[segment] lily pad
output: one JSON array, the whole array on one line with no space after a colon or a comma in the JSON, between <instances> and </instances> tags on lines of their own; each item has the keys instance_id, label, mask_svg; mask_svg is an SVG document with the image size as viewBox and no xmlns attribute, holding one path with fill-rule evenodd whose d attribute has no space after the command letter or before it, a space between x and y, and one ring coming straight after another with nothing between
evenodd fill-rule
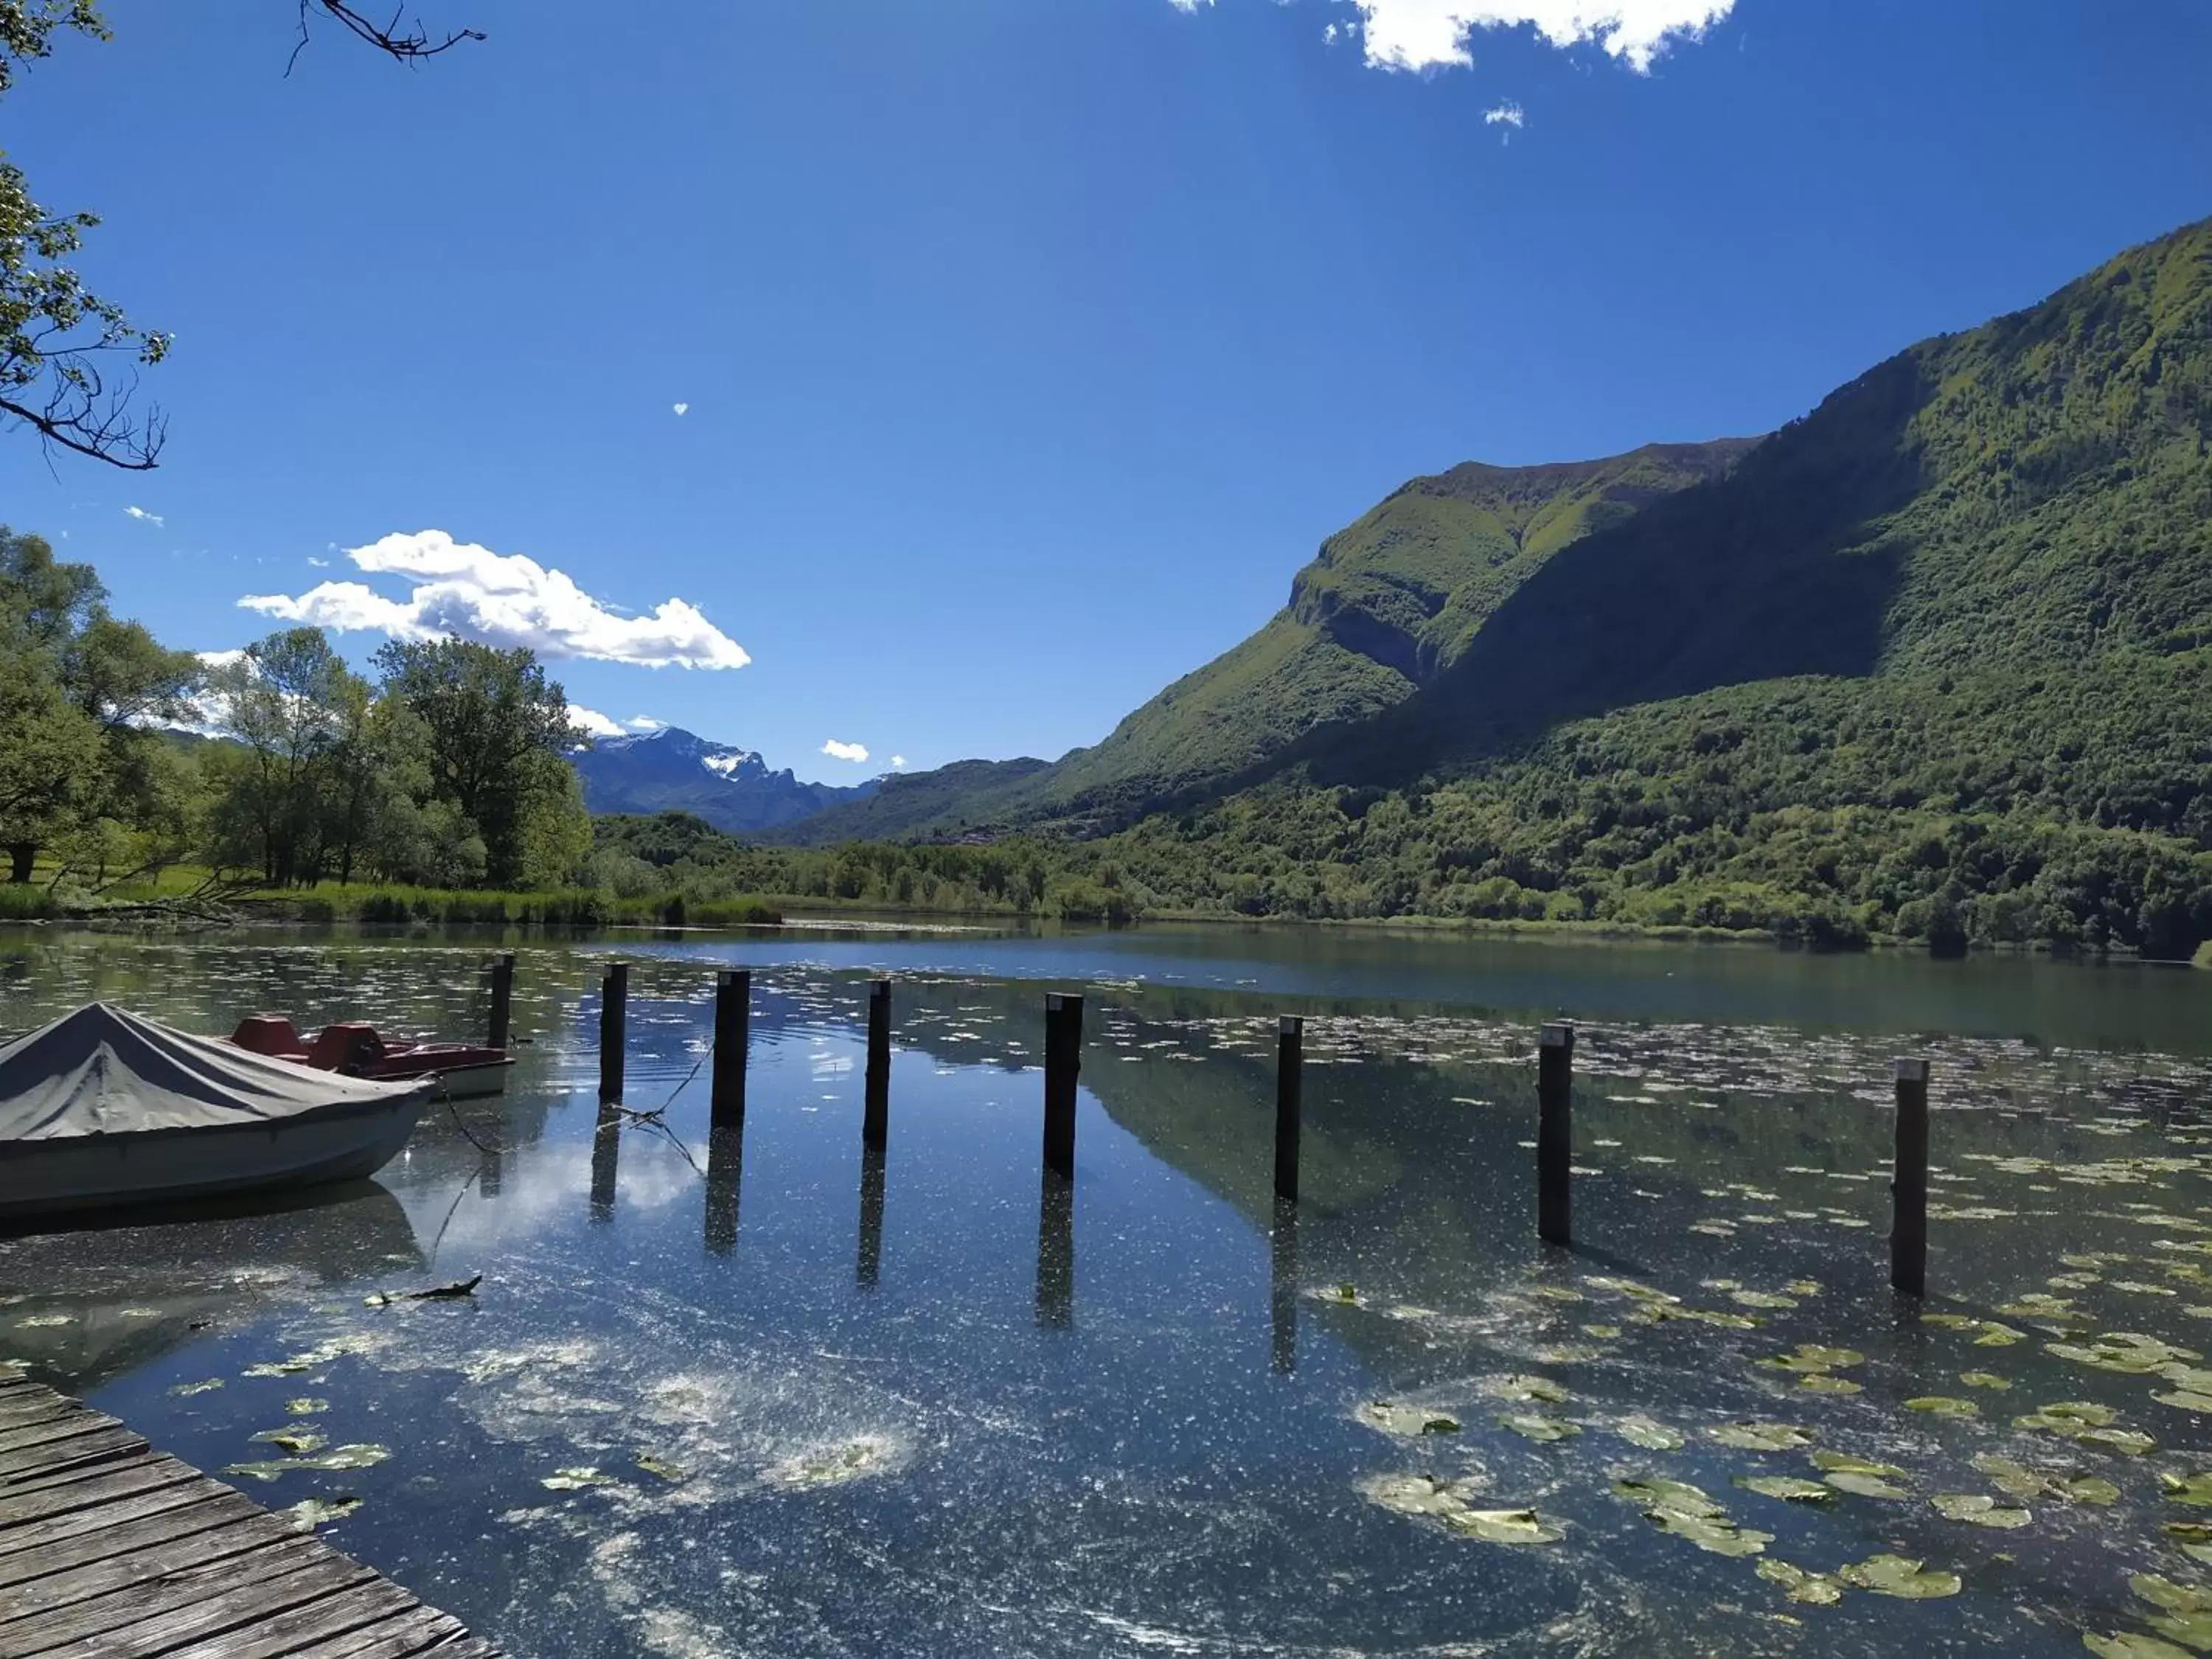
<instances>
[{"instance_id":1,"label":"lily pad","mask_svg":"<svg viewBox=\"0 0 2212 1659\"><path fill-rule=\"evenodd\" d=\"M1957 1595L1962 1588L1962 1581L1953 1572L1925 1570L1923 1562L1884 1553L1841 1568L1838 1576L1847 1583L1876 1593L1906 1599L1935 1599Z\"/></svg>"},{"instance_id":2,"label":"lily pad","mask_svg":"<svg viewBox=\"0 0 2212 1659\"><path fill-rule=\"evenodd\" d=\"M1656 1477L1616 1481L1614 1492L1637 1504L1647 1520L1670 1535L1680 1537L1711 1553L1737 1558L1759 1554L1774 1535L1740 1527L1702 1490L1681 1482Z\"/></svg>"},{"instance_id":3,"label":"lily pad","mask_svg":"<svg viewBox=\"0 0 2212 1659\"><path fill-rule=\"evenodd\" d=\"M1842 1601L1842 1589L1832 1576L1811 1572L1770 1556L1759 1561L1755 1570L1761 1577L1782 1586L1790 1601L1814 1605L1833 1605Z\"/></svg>"},{"instance_id":4,"label":"lily pad","mask_svg":"<svg viewBox=\"0 0 2212 1659\"><path fill-rule=\"evenodd\" d=\"M1364 1425L1386 1433L1407 1437L1459 1432L1462 1426L1457 1419L1432 1407L1382 1401L1363 1403L1354 1414Z\"/></svg>"},{"instance_id":5,"label":"lily pad","mask_svg":"<svg viewBox=\"0 0 2212 1659\"><path fill-rule=\"evenodd\" d=\"M1832 1500L1834 1490L1824 1483L1790 1476L1737 1477L1732 1484L1763 1496L1794 1502L1821 1502Z\"/></svg>"},{"instance_id":6,"label":"lily pad","mask_svg":"<svg viewBox=\"0 0 2212 1659\"><path fill-rule=\"evenodd\" d=\"M1616 1432L1633 1444L1650 1450L1673 1450L1680 1449L1686 1443L1685 1436L1644 1415L1635 1415L1623 1419L1614 1426Z\"/></svg>"},{"instance_id":7,"label":"lily pad","mask_svg":"<svg viewBox=\"0 0 2212 1659\"><path fill-rule=\"evenodd\" d=\"M170 1395L179 1396L191 1396L220 1389L225 1386L225 1379L216 1377L192 1382L174 1385L167 1391Z\"/></svg>"},{"instance_id":8,"label":"lily pad","mask_svg":"<svg viewBox=\"0 0 2212 1659\"><path fill-rule=\"evenodd\" d=\"M390 1458L390 1449L376 1444L355 1443L338 1446L319 1455L263 1462L241 1462L226 1466L223 1473L240 1474L265 1480L274 1480L287 1474L305 1471L339 1471L369 1468Z\"/></svg>"},{"instance_id":9,"label":"lily pad","mask_svg":"<svg viewBox=\"0 0 2212 1659\"><path fill-rule=\"evenodd\" d=\"M1557 1543L1565 1537L1565 1525L1533 1510L1477 1510L1469 1508L1445 1515L1446 1525L1484 1541L1509 1545L1527 1546Z\"/></svg>"},{"instance_id":10,"label":"lily pad","mask_svg":"<svg viewBox=\"0 0 2212 1659\"><path fill-rule=\"evenodd\" d=\"M1997 1529L2014 1529L2028 1525L2033 1513L2025 1508L2003 1506L1985 1494L1942 1494L1930 1498L1931 1504L1948 1520Z\"/></svg>"},{"instance_id":11,"label":"lily pad","mask_svg":"<svg viewBox=\"0 0 2212 1659\"><path fill-rule=\"evenodd\" d=\"M1529 1439L1541 1443L1557 1442L1581 1433L1579 1426L1572 1423L1534 1413L1500 1413L1497 1419L1500 1425Z\"/></svg>"},{"instance_id":12,"label":"lily pad","mask_svg":"<svg viewBox=\"0 0 2212 1659\"><path fill-rule=\"evenodd\" d=\"M594 1466L574 1466L559 1469L541 1480L541 1485L549 1489L557 1491L570 1491L614 1484L614 1478L603 1473Z\"/></svg>"},{"instance_id":13,"label":"lily pad","mask_svg":"<svg viewBox=\"0 0 2212 1659\"><path fill-rule=\"evenodd\" d=\"M307 1532L344 1518L361 1508L362 1500L358 1497L344 1496L334 1499L308 1498L278 1511L289 1519L296 1530Z\"/></svg>"},{"instance_id":14,"label":"lily pad","mask_svg":"<svg viewBox=\"0 0 2212 1659\"><path fill-rule=\"evenodd\" d=\"M2195 1507L2212 1507L2212 1472L2199 1472L2185 1477L2161 1473L2160 1480L2165 1495L2169 1501Z\"/></svg>"},{"instance_id":15,"label":"lily pad","mask_svg":"<svg viewBox=\"0 0 2212 1659\"><path fill-rule=\"evenodd\" d=\"M1570 1391L1563 1385L1547 1377L1528 1374L1515 1374L1503 1376L1486 1379L1482 1385L1485 1392L1494 1397L1514 1401L1561 1404L1571 1398Z\"/></svg>"},{"instance_id":16,"label":"lily pad","mask_svg":"<svg viewBox=\"0 0 2212 1659\"><path fill-rule=\"evenodd\" d=\"M290 1425L282 1428L256 1432L248 1437L254 1441L271 1444L290 1455L302 1456L319 1451L329 1442L326 1437L307 1429L304 1425Z\"/></svg>"},{"instance_id":17,"label":"lily pad","mask_svg":"<svg viewBox=\"0 0 2212 1659\"><path fill-rule=\"evenodd\" d=\"M1858 1351L1809 1343L1801 1344L1789 1353L1770 1356L1755 1362L1759 1367L1805 1373L1822 1373L1864 1364L1866 1356Z\"/></svg>"},{"instance_id":18,"label":"lily pad","mask_svg":"<svg viewBox=\"0 0 2212 1659\"><path fill-rule=\"evenodd\" d=\"M669 1461L650 1453L639 1453L635 1459L638 1468L668 1482L680 1482L687 1478L687 1471Z\"/></svg>"},{"instance_id":19,"label":"lily pad","mask_svg":"<svg viewBox=\"0 0 2212 1659\"><path fill-rule=\"evenodd\" d=\"M1740 1421L1708 1429L1707 1434L1720 1443L1741 1449L1770 1452L1799 1449L1812 1443L1812 1437L1806 1431L1790 1425L1767 1422Z\"/></svg>"},{"instance_id":20,"label":"lily pad","mask_svg":"<svg viewBox=\"0 0 2212 1659\"><path fill-rule=\"evenodd\" d=\"M2014 1427L2073 1436L2087 1429L2111 1425L2116 1421L2118 1414L2112 1407L2094 1402L2061 1401L2043 1406L2035 1412L2014 1418Z\"/></svg>"},{"instance_id":21,"label":"lily pad","mask_svg":"<svg viewBox=\"0 0 2212 1659\"><path fill-rule=\"evenodd\" d=\"M317 1414L329 1410L330 1402L326 1398L301 1397L284 1401L283 1410L289 1415L296 1418Z\"/></svg>"},{"instance_id":22,"label":"lily pad","mask_svg":"<svg viewBox=\"0 0 2212 1659\"><path fill-rule=\"evenodd\" d=\"M1905 1409L1931 1415L1954 1418L1972 1418L1980 1415L1980 1407L1972 1401L1956 1397L1933 1395L1911 1398L1903 1402Z\"/></svg>"},{"instance_id":23,"label":"lily pad","mask_svg":"<svg viewBox=\"0 0 2212 1659\"><path fill-rule=\"evenodd\" d=\"M2193 1659L2189 1650L2161 1638L2136 1632L2120 1632L2107 1636L2092 1632L2084 1632L2083 1645L2103 1659Z\"/></svg>"},{"instance_id":24,"label":"lily pad","mask_svg":"<svg viewBox=\"0 0 2212 1659\"><path fill-rule=\"evenodd\" d=\"M2013 1387L2012 1383L2003 1377L1984 1371L1975 1370L1960 1373L1959 1380L1964 1385L1972 1388L1996 1391L2008 1391Z\"/></svg>"},{"instance_id":25,"label":"lily pad","mask_svg":"<svg viewBox=\"0 0 2212 1659\"><path fill-rule=\"evenodd\" d=\"M1863 1392L1862 1385L1849 1379L1827 1374L1812 1374L1802 1376L1796 1386L1801 1392L1839 1395L1856 1395Z\"/></svg>"},{"instance_id":26,"label":"lily pad","mask_svg":"<svg viewBox=\"0 0 2212 1659\"><path fill-rule=\"evenodd\" d=\"M2201 1587L2183 1585L2159 1575L2139 1574L2130 1577L2130 1589L2141 1599L2165 1612L2178 1613L2212 1613L2212 1593Z\"/></svg>"}]
</instances>

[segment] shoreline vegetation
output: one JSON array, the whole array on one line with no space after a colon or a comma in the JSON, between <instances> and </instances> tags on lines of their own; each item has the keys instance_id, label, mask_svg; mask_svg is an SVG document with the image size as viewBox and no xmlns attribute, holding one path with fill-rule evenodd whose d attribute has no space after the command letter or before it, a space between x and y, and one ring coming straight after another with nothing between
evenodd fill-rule
<instances>
[{"instance_id":1,"label":"shoreline vegetation","mask_svg":"<svg viewBox=\"0 0 2212 1659\"><path fill-rule=\"evenodd\" d=\"M151 882L125 884L95 898L32 884L0 884L0 924L150 929L202 927L506 927L567 931L732 932L750 929L835 930L842 927L889 931L1015 923L1119 928L1144 922L1278 930L1337 929L1364 933L1528 939L1594 945L1684 944L1846 954L1929 951L1926 939L1871 933L1841 944L1818 942L1765 927L1735 927L1558 918L1251 915L1174 904L1119 909L1115 914L997 904L898 902L817 893L699 896L679 888L629 895L580 887L523 891L322 883L307 889L228 888L215 884L206 872L176 868ZM2212 970L2212 941L2187 958L2148 957L2123 945L2091 950L2041 940L2016 943L1972 942L1954 955L2044 955L2089 960L2139 961Z\"/></svg>"}]
</instances>

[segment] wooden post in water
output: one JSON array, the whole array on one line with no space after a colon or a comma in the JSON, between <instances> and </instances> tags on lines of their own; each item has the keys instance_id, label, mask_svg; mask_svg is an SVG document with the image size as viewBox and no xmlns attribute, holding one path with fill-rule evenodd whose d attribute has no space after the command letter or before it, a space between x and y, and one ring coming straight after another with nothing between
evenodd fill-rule
<instances>
[{"instance_id":1,"label":"wooden post in water","mask_svg":"<svg viewBox=\"0 0 2212 1659\"><path fill-rule=\"evenodd\" d=\"M1039 1325L1054 1330L1072 1328L1074 1256L1072 1180L1048 1169L1042 1172L1035 1316Z\"/></svg>"},{"instance_id":2,"label":"wooden post in water","mask_svg":"<svg viewBox=\"0 0 2212 1659\"><path fill-rule=\"evenodd\" d=\"M1893 1188L1892 1285L1896 1291L1914 1297L1924 1296L1926 1274L1929 1062L1923 1059L1898 1059L1895 1066L1896 1126Z\"/></svg>"},{"instance_id":3,"label":"wooden post in water","mask_svg":"<svg viewBox=\"0 0 2212 1659\"><path fill-rule=\"evenodd\" d=\"M1076 1110L1084 1000L1081 995L1051 994L1046 997L1045 1079L1043 1160L1046 1169L1065 1179L1073 1180Z\"/></svg>"},{"instance_id":4,"label":"wooden post in water","mask_svg":"<svg viewBox=\"0 0 2212 1659\"><path fill-rule=\"evenodd\" d=\"M507 953L497 957L491 969L490 1001L488 1047L505 1051L509 1046L513 988L516 958L513 953Z\"/></svg>"},{"instance_id":5,"label":"wooden post in water","mask_svg":"<svg viewBox=\"0 0 2212 1659\"><path fill-rule=\"evenodd\" d=\"M607 1102L602 1102L597 1119L590 1164L591 1176L589 1216L593 1224L605 1224L613 1220L617 1183L622 1120Z\"/></svg>"},{"instance_id":6,"label":"wooden post in water","mask_svg":"<svg viewBox=\"0 0 2212 1659\"><path fill-rule=\"evenodd\" d=\"M727 969L718 973L714 1017L710 1124L714 1129L741 1129L744 1114L749 1036L750 972L744 969Z\"/></svg>"},{"instance_id":7,"label":"wooden post in water","mask_svg":"<svg viewBox=\"0 0 2212 1659\"><path fill-rule=\"evenodd\" d=\"M738 1238L742 1164L742 1136L738 1127L710 1128L708 1161L705 1183L704 1246L710 1255L726 1255L734 1249Z\"/></svg>"},{"instance_id":8,"label":"wooden post in water","mask_svg":"<svg viewBox=\"0 0 2212 1659\"><path fill-rule=\"evenodd\" d=\"M1540 1238L1547 1243L1567 1246L1572 1243L1571 1190L1572 1149L1571 1119L1572 1060L1576 1030L1570 1023L1547 1024L1540 1034L1539 1061L1538 1200Z\"/></svg>"},{"instance_id":9,"label":"wooden post in water","mask_svg":"<svg viewBox=\"0 0 2212 1659\"><path fill-rule=\"evenodd\" d=\"M1297 1304L1300 1292L1298 1253L1299 1212L1295 1203L1279 1199L1274 1203L1271 1236L1271 1364L1275 1372L1287 1376L1297 1370Z\"/></svg>"},{"instance_id":10,"label":"wooden post in water","mask_svg":"<svg viewBox=\"0 0 2212 1659\"><path fill-rule=\"evenodd\" d=\"M606 968L603 980L600 1018L600 1078L599 1097L602 1103L618 1103L623 1095L628 964L614 963Z\"/></svg>"},{"instance_id":11,"label":"wooden post in water","mask_svg":"<svg viewBox=\"0 0 2212 1659\"><path fill-rule=\"evenodd\" d=\"M891 981L884 979L871 981L868 1004L863 1138L865 1146L880 1149L887 1145L888 1096L890 1065L890 1025Z\"/></svg>"},{"instance_id":12,"label":"wooden post in water","mask_svg":"<svg viewBox=\"0 0 2212 1659\"><path fill-rule=\"evenodd\" d=\"M1279 1021L1274 1187L1276 1198L1295 1204L1298 1198L1302 1111L1302 1017L1285 1015Z\"/></svg>"}]
</instances>

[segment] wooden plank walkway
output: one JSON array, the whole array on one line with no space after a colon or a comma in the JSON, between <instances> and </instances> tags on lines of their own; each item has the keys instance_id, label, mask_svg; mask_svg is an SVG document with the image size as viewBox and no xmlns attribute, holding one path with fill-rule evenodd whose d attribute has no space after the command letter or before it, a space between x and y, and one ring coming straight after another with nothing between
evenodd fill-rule
<instances>
[{"instance_id":1,"label":"wooden plank walkway","mask_svg":"<svg viewBox=\"0 0 2212 1659\"><path fill-rule=\"evenodd\" d=\"M159 1451L118 1421L0 1367L0 1659L500 1659L499 1650L469 1634L461 1625L224 1485Z\"/></svg>"}]
</instances>

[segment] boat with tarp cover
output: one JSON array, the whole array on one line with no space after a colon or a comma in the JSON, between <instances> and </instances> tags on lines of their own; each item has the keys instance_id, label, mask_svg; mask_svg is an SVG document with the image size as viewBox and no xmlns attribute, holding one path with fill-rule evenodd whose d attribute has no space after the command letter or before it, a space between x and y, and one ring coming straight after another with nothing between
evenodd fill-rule
<instances>
[{"instance_id":1,"label":"boat with tarp cover","mask_svg":"<svg viewBox=\"0 0 2212 1659\"><path fill-rule=\"evenodd\" d=\"M438 1085L428 1078L387 1083L320 1072L168 1027L106 1004L93 1003L0 1048L0 1222L269 1189L290 1190L371 1176L404 1146Z\"/></svg>"}]
</instances>

